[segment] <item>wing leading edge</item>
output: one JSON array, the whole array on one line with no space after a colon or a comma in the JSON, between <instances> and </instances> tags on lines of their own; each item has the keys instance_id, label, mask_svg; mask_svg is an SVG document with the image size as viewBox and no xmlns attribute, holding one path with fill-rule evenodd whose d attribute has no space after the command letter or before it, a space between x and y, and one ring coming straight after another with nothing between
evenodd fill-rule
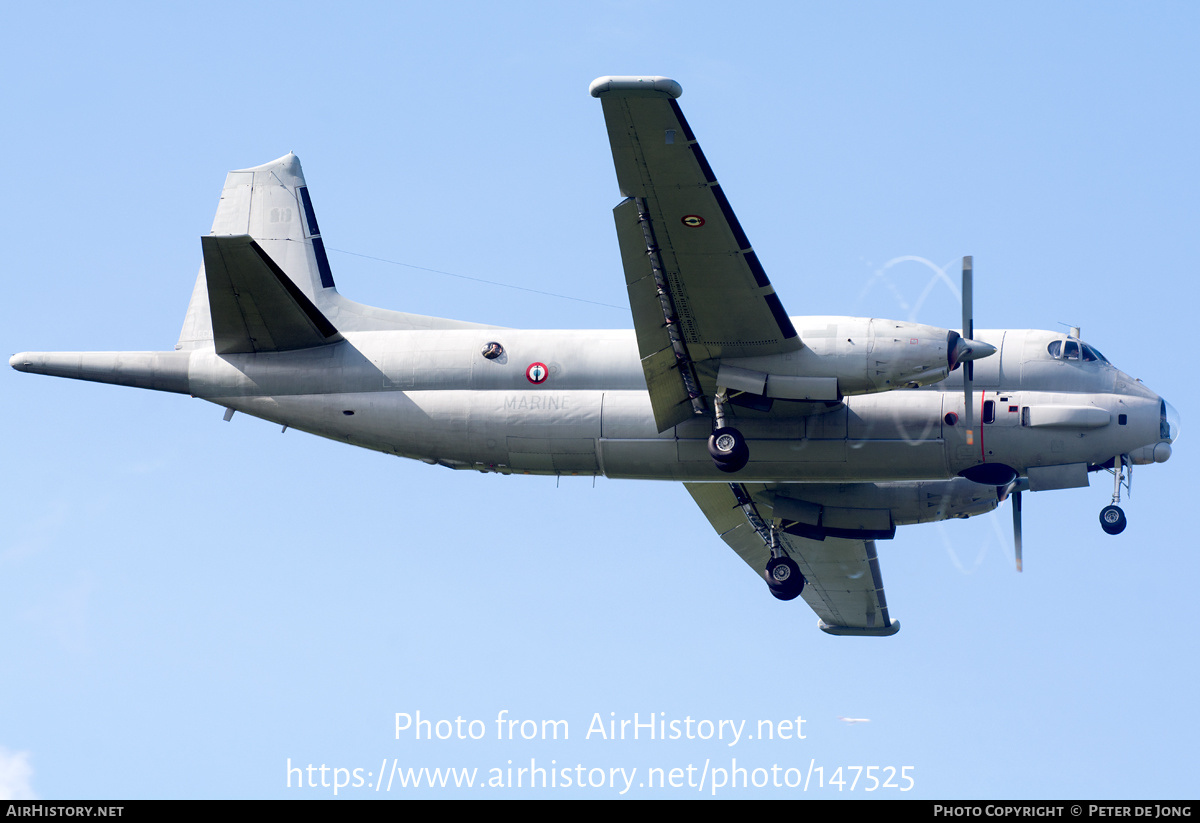
<instances>
[{"instance_id":1,"label":"wing leading edge","mask_svg":"<svg viewBox=\"0 0 1200 823\"><path fill-rule=\"evenodd\" d=\"M708 373L702 364L725 357L761 356L797 350L803 345L675 100L683 91L673 80L655 77L604 77L593 82L590 91L602 102L620 190L626 198L614 211L638 344L659 431L704 412L700 378Z\"/></svg>"}]
</instances>

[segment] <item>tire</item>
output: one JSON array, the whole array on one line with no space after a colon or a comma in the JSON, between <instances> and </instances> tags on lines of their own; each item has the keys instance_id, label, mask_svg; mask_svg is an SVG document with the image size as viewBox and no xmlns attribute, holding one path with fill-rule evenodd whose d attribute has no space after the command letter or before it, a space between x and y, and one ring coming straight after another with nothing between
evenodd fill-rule
<instances>
[{"instance_id":1,"label":"tire","mask_svg":"<svg viewBox=\"0 0 1200 823\"><path fill-rule=\"evenodd\" d=\"M747 464L749 457L749 451L744 438L738 430L730 427L724 427L714 430L708 441L708 450L718 469L730 473L737 472Z\"/></svg>"},{"instance_id":2,"label":"tire","mask_svg":"<svg viewBox=\"0 0 1200 823\"><path fill-rule=\"evenodd\" d=\"M1104 508L1100 513L1099 517L1102 528L1105 532L1111 535L1120 534L1126 528L1127 520L1123 511L1117 506L1111 505Z\"/></svg>"},{"instance_id":3,"label":"tire","mask_svg":"<svg viewBox=\"0 0 1200 823\"><path fill-rule=\"evenodd\" d=\"M736 459L730 462L726 462L714 459L714 464L720 471L728 473L734 473L739 471L747 465L748 461L748 451L744 451L739 455L735 455Z\"/></svg>"},{"instance_id":4,"label":"tire","mask_svg":"<svg viewBox=\"0 0 1200 823\"><path fill-rule=\"evenodd\" d=\"M798 597L802 592L805 584L805 580L796 563L787 557L772 558L767 564L766 573L769 588L773 596L780 600L789 601Z\"/></svg>"}]
</instances>

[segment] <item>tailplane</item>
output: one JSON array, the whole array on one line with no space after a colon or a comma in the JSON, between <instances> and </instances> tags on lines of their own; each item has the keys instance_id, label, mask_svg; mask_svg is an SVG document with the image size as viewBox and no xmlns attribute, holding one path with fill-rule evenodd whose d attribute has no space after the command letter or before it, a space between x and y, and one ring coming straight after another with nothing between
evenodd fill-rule
<instances>
[{"instance_id":1,"label":"tailplane","mask_svg":"<svg viewBox=\"0 0 1200 823\"><path fill-rule=\"evenodd\" d=\"M291 152L273 162L228 173L210 235L201 239L204 255L176 350L214 349L218 353L283 351L341 341L340 332L392 330L496 328L486 325L369 307L347 299L337 292L328 256L299 159Z\"/></svg>"}]
</instances>

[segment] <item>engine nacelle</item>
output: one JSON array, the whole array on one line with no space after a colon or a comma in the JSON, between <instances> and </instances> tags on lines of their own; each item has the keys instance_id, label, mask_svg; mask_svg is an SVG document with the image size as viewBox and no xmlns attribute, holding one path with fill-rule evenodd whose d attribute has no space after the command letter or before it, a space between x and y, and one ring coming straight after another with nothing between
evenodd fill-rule
<instances>
[{"instance_id":1,"label":"engine nacelle","mask_svg":"<svg viewBox=\"0 0 1200 823\"><path fill-rule=\"evenodd\" d=\"M944 380L961 362L987 356L995 351L993 346L964 339L958 332L917 323L871 318L839 317L794 317L804 348L797 352L765 357L723 359L716 381L720 386L772 398L815 401L929 385Z\"/></svg>"},{"instance_id":2,"label":"engine nacelle","mask_svg":"<svg viewBox=\"0 0 1200 823\"><path fill-rule=\"evenodd\" d=\"M767 489L756 495L755 501L771 508L770 515L782 521L784 532L819 540L829 537L869 540L888 539L894 536L896 526L940 521L953 518L966 518L994 510L1000 502L996 488L960 478L940 481L908 481L872 483L828 483L782 484L776 489Z\"/></svg>"}]
</instances>

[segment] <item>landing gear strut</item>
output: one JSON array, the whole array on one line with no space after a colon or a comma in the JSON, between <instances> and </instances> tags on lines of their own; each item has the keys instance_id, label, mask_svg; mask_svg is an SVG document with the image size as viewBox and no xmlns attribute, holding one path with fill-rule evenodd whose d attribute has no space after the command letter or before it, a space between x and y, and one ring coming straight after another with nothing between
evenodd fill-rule
<instances>
[{"instance_id":1,"label":"landing gear strut","mask_svg":"<svg viewBox=\"0 0 1200 823\"><path fill-rule=\"evenodd\" d=\"M771 549L772 557L768 562L765 570L769 588L773 596L780 600L787 601L793 600L801 594L805 584L805 580L796 563L779 549L777 530L772 526L771 531Z\"/></svg>"},{"instance_id":2,"label":"landing gear strut","mask_svg":"<svg viewBox=\"0 0 1200 823\"><path fill-rule=\"evenodd\" d=\"M715 414L715 427L708 441L708 451L718 469L724 472L733 473L745 467L749 458L749 451L743 435L736 429L725 425L725 406L727 399L725 389L719 389L714 398Z\"/></svg>"},{"instance_id":3,"label":"landing gear strut","mask_svg":"<svg viewBox=\"0 0 1200 823\"><path fill-rule=\"evenodd\" d=\"M1127 463L1127 455L1118 455L1114 461L1114 490L1112 498L1112 504L1104 508L1100 513L1099 518L1102 529L1108 534L1113 535L1120 534L1126 528L1127 520L1123 510L1116 504L1120 502L1122 484L1131 494L1132 463Z\"/></svg>"},{"instance_id":4,"label":"landing gear strut","mask_svg":"<svg viewBox=\"0 0 1200 823\"><path fill-rule=\"evenodd\" d=\"M798 566L786 553L780 543L778 522L769 524L762 519L753 501L742 484L730 482L729 486L748 523L761 539L768 550L770 556L765 569L765 577L772 595L778 599L786 601L794 599L800 595L805 585L805 579Z\"/></svg>"}]
</instances>

